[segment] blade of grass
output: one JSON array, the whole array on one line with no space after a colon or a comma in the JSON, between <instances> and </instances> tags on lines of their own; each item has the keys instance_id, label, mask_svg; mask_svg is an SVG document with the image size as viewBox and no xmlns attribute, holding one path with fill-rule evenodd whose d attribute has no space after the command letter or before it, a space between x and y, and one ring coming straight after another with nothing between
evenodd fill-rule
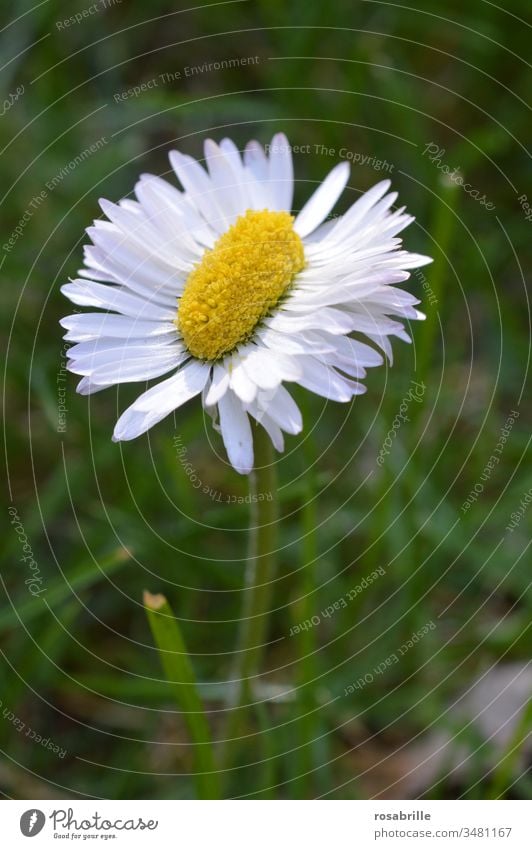
<instances>
[{"instance_id":1,"label":"blade of grass","mask_svg":"<svg viewBox=\"0 0 532 849\"><path fill-rule=\"evenodd\" d=\"M158 650L165 675L172 688L177 705L182 712L194 746L195 773L198 798L205 799L220 799L219 779L214 760L211 733L205 712L199 695L194 671L178 623L166 598L162 594L153 595L145 590L143 600L149 623Z\"/></svg>"}]
</instances>

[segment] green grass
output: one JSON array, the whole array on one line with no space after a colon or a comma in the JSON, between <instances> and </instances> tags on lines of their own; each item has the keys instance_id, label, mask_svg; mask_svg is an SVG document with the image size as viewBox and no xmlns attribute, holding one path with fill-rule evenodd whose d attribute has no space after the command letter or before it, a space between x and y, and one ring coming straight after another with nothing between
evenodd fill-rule
<instances>
[{"instance_id":1,"label":"green grass","mask_svg":"<svg viewBox=\"0 0 532 849\"><path fill-rule=\"evenodd\" d=\"M134 385L84 398L76 395L73 376L66 381L66 433L57 432L57 379L62 361L61 316L73 311L58 289L80 267L84 228L99 214L98 197L126 197L142 171L169 174L167 151L175 147L201 158L203 138L231 135L241 147L252 136L266 143L278 129L312 153L295 155L296 208L337 161L342 148L393 164L392 173L356 164L339 211L375 182L389 175L417 222L404 234L408 248L434 255L435 265L421 269L438 303L429 303L421 278L411 277L428 320L412 329L415 345L394 344L394 367L369 373L367 394L347 408L298 392L307 425L301 438L289 437L280 465L281 553L263 680L297 696L261 703L240 765L231 776L232 796L362 798L383 791L394 778L394 756L420 735L440 726L454 697L481 671L495 663L530 659L527 631L532 611L528 547L532 509L511 534L504 530L532 482L529 459L530 405L525 391L531 333L524 281L530 272L531 226L516 199L530 187L530 10L525 0L514 0L511 13L483 0L380 3L240 2L177 13L171 3L130 0L61 30L56 23L84 7L50 0L10 25L31 4L3 3L0 39L2 98L25 88L1 118L2 246L41 191L47 193L9 252L0 247L1 317L5 346L7 501L16 507L47 590L32 600L17 537L8 519L2 539L0 658L0 792L7 797L189 798L196 793L186 725L176 714L172 686L165 684L142 604L142 592L163 593L177 615L215 738L221 734L244 578L247 508L224 499L246 494L246 482L224 463L220 440L193 402L137 441L115 446L110 438L117 415L139 392ZM515 774L527 729L520 726L494 777L483 777L483 759L458 791L473 797L528 796L529 783ZM425 396L401 429L382 468L375 459L413 378L426 384ZM321 612L380 566L386 573L301 639L289 635L294 622ZM490 212L461 189L451 189L423 151L431 141L446 149L443 160L496 205ZM482 474L509 413L518 407L520 414L481 495L466 513L460 509ZM343 690L381 664L429 620L437 627L370 684L345 697ZM178 433L199 476L222 500L193 489L172 445ZM63 758L26 739L2 713L3 708L67 751ZM185 67L257 55L257 63L185 76ZM182 78L118 102L114 95L176 71ZM427 794L437 798L458 792L444 779ZM69 163L103 137L101 147L70 171ZM304 535L313 522L319 525L314 541ZM68 168L52 191L45 185ZM315 154L314 145L335 151Z\"/></svg>"}]
</instances>

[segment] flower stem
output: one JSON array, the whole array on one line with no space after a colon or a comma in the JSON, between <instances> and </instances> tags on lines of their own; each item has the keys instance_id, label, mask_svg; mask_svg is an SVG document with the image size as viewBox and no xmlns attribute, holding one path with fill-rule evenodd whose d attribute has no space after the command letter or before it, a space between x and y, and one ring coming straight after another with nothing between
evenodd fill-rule
<instances>
[{"instance_id":1,"label":"flower stem","mask_svg":"<svg viewBox=\"0 0 532 849\"><path fill-rule=\"evenodd\" d=\"M298 653L295 675L298 697L295 705L298 739L298 774L294 782L294 798L312 798L314 777L313 747L318 736L316 709L313 689L317 678L316 662L318 655L317 634L315 628L306 628L299 636L296 644ZM303 445L308 464L305 498L302 508L302 543L303 565L301 572L299 586L299 596L292 610L293 624L297 626L310 620L316 611L316 602L315 598L316 582L315 575L318 556L316 528L317 522L317 498L315 490L312 463L315 457L310 435Z\"/></svg>"},{"instance_id":2,"label":"flower stem","mask_svg":"<svg viewBox=\"0 0 532 849\"><path fill-rule=\"evenodd\" d=\"M270 438L262 427L257 427L254 433L255 468L249 476L249 482L251 501L249 535L249 547L246 570L243 606L233 678L235 683L234 693L225 731L225 748L223 764L228 769L233 759L229 760L228 751L232 740L244 734L248 725L249 710L254 699L253 688L265 649L276 558L278 509L277 496L277 479L274 452Z\"/></svg>"},{"instance_id":3,"label":"flower stem","mask_svg":"<svg viewBox=\"0 0 532 849\"><path fill-rule=\"evenodd\" d=\"M428 318L422 324L417 334L416 355L416 378L425 379L428 375L437 339L438 328L441 327L442 293L449 274L449 258L457 223L459 219L456 211L459 203L459 193L457 184L450 182L441 185L439 191L440 200L435 210L432 228L436 253L436 260L433 267L429 272L430 298L426 304L422 303L427 299L421 293L417 296L422 299L421 309L427 310ZM422 405L413 405L417 417L418 409ZM433 314L437 308L437 315Z\"/></svg>"}]
</instances>

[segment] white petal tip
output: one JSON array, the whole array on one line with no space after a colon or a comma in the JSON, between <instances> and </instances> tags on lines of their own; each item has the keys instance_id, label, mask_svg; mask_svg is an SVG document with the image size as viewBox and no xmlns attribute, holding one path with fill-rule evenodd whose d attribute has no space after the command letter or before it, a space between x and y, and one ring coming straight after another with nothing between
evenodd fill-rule
<instances>
[{"instance_id":1,"label":"white petal tip","mask_svg":"<svg viewBox=\"0 0 532 849\"><path fill-rule=\"evenodd\" d=\"M175 150L171 150L168 155L170 162L174 167L183 164L186 160L186 156L179 151Z\"/></svg>"},{"instance_id":2,"label":"white petal tip","mask_svg":"<svg viewBox=\"0 0 532 849\"><path fill-rule=\"evenodd\" d=\"M114 205L108 199L104 198L98 198L98 203L100 207L104 212L105 213L107 213L107 210L111 210L112 209Z\"/></svg>"},{"instance_id":3,"label":"white petal tip","mask_svg":"<svg viewBox=\"0 0 532 849\"><path fill-rule=\"evenodd\" d=\"M206 155L211 154L219 154L219 149L218 145L213 139L209 138L204 141L204 150Z\"/></svg>"},{"instance_id":4,"label":"white petal tip","mask_svg":"<svg viewBox=\"0 0 532 849\"><path fill-rule=\"evenodd\" d=\"M280 144L284 145L289 146L288 138L284 132L277 132L272 138L272 144L278 145Z\"/></svg>"}]
</instances>

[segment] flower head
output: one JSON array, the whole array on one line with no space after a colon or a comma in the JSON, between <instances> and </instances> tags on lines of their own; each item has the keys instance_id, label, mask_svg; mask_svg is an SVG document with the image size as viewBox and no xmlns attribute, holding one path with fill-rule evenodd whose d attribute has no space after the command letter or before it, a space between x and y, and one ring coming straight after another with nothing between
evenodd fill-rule
<instances>
[{"instance_id":1,"label":"flower head","mask_svg":"<svg viewBox=\"0 0 532 849\"><path fill-rule=\"evenodd\" d=\"M242 474L253 468L253 438L250 418L265 428L277 450L284 450L283 433L297 434L302 428L301 414L285 384L294 382L327 399L346 402L366 389L360 381L368 368L382 364L381 350L391 360L390 335L410 341L401 320L421 318L415 297L394 285L409 278L409 270L432 260L403 250L397 234L414 220L401 209L390 211L398 195L388 192L390 181L382 181L357 199L344 215L326 221L347 183L350 167L344 162L335 167L296 215L292 215L293 173L290 147L284 134L274 136L269 154L254 140L247 145L242 158L231 139L205 142L206 170L191 157L173 151L169 158L184 191L157 176L143 175L135 187L136 200L124 199L116 205L102 199L101 206L108 220L97 220L87 231L93 243L85 247L85 268L61 290L73 303L101 311L72 314L62 320L66 340L76 343L69 350L69 370L83 377L76 389L86 395L112 385L171 375L142 394L117 420L113 440L129 440L142 434L196 394L218 423L230 462ZM364 335L373 345L352 336Z\"/></svg>"}]
</instances>

